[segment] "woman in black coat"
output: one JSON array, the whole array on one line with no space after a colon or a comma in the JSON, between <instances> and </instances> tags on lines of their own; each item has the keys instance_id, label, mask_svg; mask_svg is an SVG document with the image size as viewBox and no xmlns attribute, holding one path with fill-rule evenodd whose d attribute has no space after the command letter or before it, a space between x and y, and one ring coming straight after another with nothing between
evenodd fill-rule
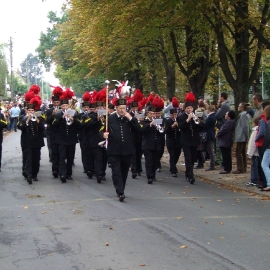
<instances>
[{"instance_id":1,"label":"woman in black coat","mask_svg":"<svg viewBox=\"0 0 270 270\"><path fill-rule=\"evenodd\" d=\"M223 160L224 170L219 173L221 174L227 174L231 172L232 168L232 160L231 151L233 144L233 135L235 127L235 123L234 121L235 117L235 113L232 109L225 114L225 118L226 122L222 125L219 131L216 136L217 139L218 137L218 145L221 151Z\"/></svg>"}]
</instances>

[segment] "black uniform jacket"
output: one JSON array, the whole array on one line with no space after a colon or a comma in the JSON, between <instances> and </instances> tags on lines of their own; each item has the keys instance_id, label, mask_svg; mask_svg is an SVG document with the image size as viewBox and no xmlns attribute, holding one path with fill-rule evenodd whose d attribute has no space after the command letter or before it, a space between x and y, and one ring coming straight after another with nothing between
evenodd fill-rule
<instances>
[{"instance_id":1,"label":"black uniform jacket","mask_svg":"<svg viewBox=\"0 0 270 270\"><path fill-rule=\"evenodd\" d=\"M53 107L49 109L46 112L46 119L47 129L47 133L50 137L50 141L51 143L55 143L57 131L58 131L58 127L57 126L53 126L52 123L53 122L55 118L55 113L54 115L52 114L55 108Z\"/></svg>"},{"instance_id":2,"label":"black uniform jacket","mask_svg":"<svg viewBox=\"0 0 270 270\"><path fill-rule=\"evenodd\" d=\"M77 120L77 115L74 116L74 121L70 124L72 125L68 125L66 119L61 116L63 116L63 112L58 112L60 113L56 113L53 121L52 124L53 127L57 127L57 131L55 139L55 143L57 144L66 145L70 145L78 143L78 139L77 135L79 131L80 127L80 123L78 119Z\"/></svg>"},{"instance_id":3,"label":"black uniform jacket","mask_svg":"<svg viewBox=\"0 0 270 270\"><path fill-rule=\"evenodd\" d=\"M188 116L185 112L178 117L179 119L179 127L181 131L181 145L184 146L197 146L199 143L199 133L204 126L205 124L202 122L198 123L200 124L195 124L194 120L192 118L187 124L187 120Z\"/></svg>"},{"instance_id":4,"label":"black uniform jacket","mask_svg":"<svg viewBox=\"0 0 270 270\"><path fill-rule=\"evenodd\" d=\"M181 132L178 126L178 124L177 125L176 127L172 128L172 126L175 122L173 119L169 118L168 118L166 119L165 120L164 131L166 135L166 146L169 148L181 148ZM176 118L176 121L178 123L177 120Z\"/></svg>"},{"instance_id":5,"label":"black uniform jacket","mask_svg":"<svg viewBox=\"0 0 270 270\"><path fill-rule=\"evenodd\" d=\"M114 113L109 116L108 121L108 128L109 134L108 141L107 154L110 155L130 155L134 153L134 149L133 142L134 138L133 133L140 130L140 127L137 121L134 117L129 121L126 117L120 118L117 113Z\"/></svg>"},{"instance_id":6,"label":"black uniform jacket","mask_svg":"<svg viewBox=\"0 0 270 270\"><path fill-rule=\"evenodd\" d=\"M6 128L8 124L4 117L4 116L0 111L0 144L2 143L3 139L3 129Z\"/></svg>"},{"instance_id":7,"label":"black uniform jacket","mask_svg":"<svg viewBox=\"0 0 270 270\"><path fill-rule=\"evenodd\" d=\"M160 150L163 146L164 148L163 139L164 134L160 134L155 125L154 125L150 127L150 123L153 122L147 117L146 116L144 120L140 122L141 130L142 134L143 132L143 136L142 149L145 150L145 149L152 150Z\"/></svg>"},{"instance_id":8,"label":"black uniform jacket","mask_svg":"<svg viewBox=\"0 0 270 270\"><path fill-rule=\"evenodd\" d=\"M27 123L26 125L27 117L28 116L23 116L20 120L18 124L18 128L22 131L21 142L22 147L31 148L40 148L44 146L44 137L43 139L44 133L44 129L45 129L44 125L44 121L42 117L38 117L40 121L39 122L30 120L27 126Z\"/></svg>"},{"instance_id":9,"label":"black uniform jacket","mask_svg":"<svg viewBox=\"0 0 270 270\"><path fill-rule=\"evenodd\" d=\"M82 118L82 122L81 124L84 130L84 135L83 135L85 139L89 143L91 148L97 148L101 147L98 144L99 142L104 141L103 134L105 130L105 124L104 126L105 120L105 116L104 119L104 124L100 119L99 121L97 113L93 112L88 114Z\"/></svg>"}]
</instances>

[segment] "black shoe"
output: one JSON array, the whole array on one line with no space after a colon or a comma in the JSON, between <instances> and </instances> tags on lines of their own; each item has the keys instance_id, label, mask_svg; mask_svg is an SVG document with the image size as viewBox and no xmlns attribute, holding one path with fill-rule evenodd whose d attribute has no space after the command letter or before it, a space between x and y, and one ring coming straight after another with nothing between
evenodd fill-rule
<instances>
[{"instance_id":1,"label":"black shoe","mask_svg":"<svg viewBox=\"0 0 270 270\"><path fill-rule=\"evenodd\" d=\"M102 176L97 176L97 183L101 183L102 179Z\"/></svg>"},{"instance_id":2,"label":"black shoe","mask_svg":"<svg viewBox=\"0 0 270 270\"><path fill-rule=\"evenodd\" d=\"M172 174L172 177L177 177L177 174Z\"/></svg>"},{"instance_id":3,"label":"black shoe","mask_svg":"<svg viewBox=\"0 0 270 270\"><path fill-rule=\"evenodd\" d=\"M60 175L60 179L62 183L66 183L66 178L63 174L61 177Z\"/></svg>"},{"instance_id":4,"label":"black shoe","mask_svg":"<svg viewBox=\"0 0 270 270\"><path fill-rule=\"evenodd\" d=\"M73 161L72 166L75 166L75 163Z\"/></svg>"},{"instance_id":5,"label":"black shoe","mask_svg":"<svg viewBox=\"0 0 270 270\"><path fill-rule=\"evenodd\" d=\"M25 171L23 171L22 174L24 177L25 178L27 179L27 175Z\"/></svg>"},{"instance_id":6,"label":"black shoe","mask_svg":"<svg viewBox=\"0 0 270 270\"><path fill-rule=\"evenodd\" d=\"M152 184L153 183L153 179L148 179L148 184Z\"/></svg>"},{"instance_id":7,"label":"black shoe","mask_svg":"<svg viewBox=\"0 0 270 270\"><path fill-rule=\"evenodd\" d=\"M208 168L204 170L207 171L211 171L216 169L212 167L211 167Z\"/></svg>"},{"instance_id":8,"label":"black shoe","mask_svg":"<svg viewBox=\"0 0 270 270\"><path fill-rule=\"evenodd\" d=\"M161 169L159 168L155 171L157 172L161 172Z\"/></svg>"},{"instance_id":9,"label":"black shoe","mask_svg":"<svg viewBox=\"0 0 270 270\"><path fill-rule=\"evenodd\" d=\"M85 171L84 169L83 173L87 173L86 169Z\"/></svg>"},{"instance_id":10,"label":"black shoe","mask_svg":"<svg viewBox=\"0 0 270 270\"><path fill-rule=\"evenodd\" d=\"M230 171L222 171L218 174L230 174Z\"/></svg>"},{"instance_id":11,"label":"black shoe","mask_svg":"<svg viewBox=\"0 0 270 270\"><path fill-rule=\"evenodd\" d=\"M268 186L266 185L258 185L257 187L260 189L266 188Z\"/></svg>"},{"instance_id":12,"label":"black shoe","mask_svg":"<svg viewBox=\"0 0 270 270\"><path fill-rule=\"evenodd\" d=\"M58 176L58 172L57 171L53 171L52 174L54 177L55 178L59 177Z\"/></svg>"},{"instance_id":13,"label":"black shoe","mask_svg":"<svg viewBox=\"0 0 270 270\"><path fill-rule=\"evenodd\" d=\"M125 198L126 198L124 194L123 195L119 195L119 201L122 202L123 202Z\"/></svg>"},{"instance_id":14,"label":"black shoe","mask_svg":"<svg viewBox=\"0 0 270 270\"><path fill-rule=\"evenodd\" d=\"M190 184L194 184L195 180L195 178L190 178L189 180Z\"/></svg>"},{"instance_id":15,"label":"black shoe","mask_svg":"<svg viewBox=\"0 0 270 270\"><path fill-rule=\"evenodd\" d=\"M72 176L67 176L67 178L65 179L69 180L73 180Z\"/></svg>"},{"instance_id":16,"label":"black shoe","mask_svg":"<svg viewBox=\"0 0 270 270\"><path fill-rule=\"evenodd\" d=\"M32 178L31 177L27 177L27 182L30 184L32 184Z\"/></svg>"},{"instance_id":17,"label":"black shoe","mask_svg":"<svg viewBox=\"0 0 270 270\"><path fill-rule=\"evenodd\" d=\"M103 181L106 181L106 177L104 176L103 175L101 180Z\"/></svg>"},{"instance_id":18,"label":"black shoe","mask_svg":"<svg viewBox=\"0 0 270 270\"><path fill-rule=\"evenodd\" d=\"M193 168L195 169L200 169L205 167L202 165L198 165Z\"/></svg>"},{"instance_id":19,"label":"black shoe","mask_svg":"<svg viewBox=\"0 0 270 270\"><path fill-rule=\"evenodd\" d=\"M38 181L38 178L37 177L33 177L32 180L34 181Z\"/></svg>"},{"instance_id":20,"label":"black shoe","mask_svg":"<svg viewBox=\"0 0 270 270\"><path fill-rule=\"evenodd\" d=\"M137 173L132 173L132 177L134 180L137 176Z\"/></svg>"},{"instance_id":21,"label":"black shoe","mask_svg":"<svg viewBox=\"0 0 270 270\"><path fill-rule=\"evenodd\" d=\"M89 171L86 172L88 173L86 173L89 179L92 179L93 175L94 174Z\"/></svg>"}]
</instances>

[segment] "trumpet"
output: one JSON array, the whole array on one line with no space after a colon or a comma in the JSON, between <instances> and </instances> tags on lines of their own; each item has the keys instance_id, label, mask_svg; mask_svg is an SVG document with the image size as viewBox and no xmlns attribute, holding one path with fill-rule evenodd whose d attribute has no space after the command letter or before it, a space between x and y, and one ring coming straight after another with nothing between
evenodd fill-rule
<instances>
[{"instance_id":1,"label":"trumpet","mask_svg":"<svg viewBox=\"0 0 270 270\"><path fill-rule=\"evenodd\" d=\"M36 121L37 119L36 115L34 114L32 114L31 121Z\"/></svg>"},{"instance_id":2,"label":"trumpet","mask_svg":"<svg viewBox=\"0 0 270 270\"><path fill-rule=\"evenodd\" d=\"M74 106L78 101L76 98L72 98L70 105L71 108L75 107Z\"/></svg>"},{"instance_id":3,"label":"trumpet","mask_svg":"<svg viewBox=\"0 0 270 270\"><path fill-rule=\"evenodd\" d=\"M158 132L160 133L164 133L164 128L159 124L155 124L155 126Z\"/></svg>"},{"instance_id":4,"label":"trumpet","mask_svg":"<svg viewBox=\"0 0 270 270\"><path fill-rule=\"evenodd\" d=\"M72 123L72 122L68 115L65 116L66 123L67 125L71 125ZM67 111L65 109L65 115Z\"/></svg>"},{"instance_id":5,"label":"trumpet","mask_svg":"<svg viewBox=\"0 0 270 270\"><path fill-rule=\"evenodd\" d=\"M200 119L193 113L192 114L193 119L195 123L195 124L199 124L200 123Z\"/></svg>"}]
</instances>

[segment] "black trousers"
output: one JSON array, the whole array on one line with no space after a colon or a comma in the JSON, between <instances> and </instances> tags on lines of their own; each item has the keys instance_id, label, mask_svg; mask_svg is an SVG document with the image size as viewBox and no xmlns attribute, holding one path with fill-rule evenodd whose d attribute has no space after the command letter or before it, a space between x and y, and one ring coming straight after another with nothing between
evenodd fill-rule
<instances>
[{"instance_id":1,"label":"black trousers","mask_svg":"<svg viewBox=\"0 0 270 270\"><path fill-rule=\"evenodd\" d=\"M84 145L83 140L79 140L81 152L81 158L83 167L83 171L86 172L87 172L86 160L86 156L85 143Z\"/></svg>"},{"instance_id":2,"label":"black trousers","mask_svg":"<svg viewBox=\"0 0 270 270\"><path fill-rule=\"evenodd\" d=\"M146 174L148 179L155 179L156 172L158 160L158 152L157 150L153 150L145 149L144 152L145 160L145 164Z\"/></svg>"},{"instance_id":3,"label":"black trousers","mask_svg":"<svg viewBox=\"0 0 270 270\"><path fill-rule=\"evenodd\" d=\"M105 147L100 148L102 149L102 162L103 166L102 167L102 176L105 176L106 174L107 165L108 161L107 150Z\"/></svg>"},{"instance_id":4,"label":"black trousers","mask_svg":"<svg viewBox=\"0 0 270 270\"><path fill-rule=\"evenodd\" d=\"M263 170L261 166L262 161L264 153L262 149L262 147L258 147L259 159L260 159L259 166L259 175L262 186L266 186L267 184L266 178Z\"/></svg>"},{"instance_id":5,"label":"black trousers","mask_svg":"<svg viewBox=\"0 0 270 270\"><path fill-rule=\"evenodd\" d=\"M59 144L58 146L59 156L59 174L65 176L72 176L72 165L74 160L76 144L68 145L63 145Z\"/></svg>"},{"instance_id":6,"label":"black trousers","mask_svg":"<svg viewBox=\"0 0 270 270\"><path fill-rule=\"evenodd\" d=\"M59 153L58 144L55 143L51 141L51 145L50 143L51 149L51 157L52 167L52 171L56 171L58 174L59 170Z\"/></svg>"},{"instance_id":7,"label":"black trousers","mask_svg":"<svg viewBox=\"0 0 270 270\"><path fill-rule=\"evenodd\" d=\"M142 165L141 161L142 155L142 143L141 141L139 142L135 142L134 145L134 154L132 155L131 164L131 172L134 173L141 173L142 171Z\"/></svg>"},{"instance_id":8,"label":"black trousers","mask_svg":"<svg viewBox=\"0 0 270 270\"><path fill-rule=\"evenodd\" d=\"M156 169L159 169L157 168L161 169L161 159L164 153L164 147L166 146L162 145L161 149L157 150L157 159L156 163L157 161L156 165Z\"/></svg>"},{"instance_id":9,"label":"black trousers","mask_svg":"<svg viewBox=\"0 0 270 270\"><path fill-rule=\"evenodd\" d=\"M26 153L25 152L26 148L25 147L21 147L22 151L22 171L25 171L26 161Z\"/></svg>"},{"instance_id":10,"label":"black trousers","mask_svg":"<svg viewBox=\"0 0 270 270\"><path fill-rule=\"evenodd\" d=\"M25 152L24 150L25 156L25 166L24 170L26 173L28 177L33 178L37 177L37 175L39 171L40 166L40 162L41 148L25 148Z\"/></svg>"},{"instance_id":11,"label":"black trousers","mask_svg":"<svg viewBox=\"0 0 270 270\"><path fill-rule=\"evenodd\" d=\"M232 169L232 161L231 148L229 147L220 147L223 162L222 163L224 167L224 171L226 171L230 172Z\"/></svg>"},{"instance_id":12,"label":"black trousers","mask_svg":"<svg viewBox=\"0 0 270 270\"><path fill-rule=\"evenodd\" d=\"M47 132L46 140L47 138L47 146L49 153L49 158L51 162L52 159L52 155L51 142L51 138L49 134Z\"/></svg>"},{"instance_id":13,"label":"black trousers","mask_svg":"<svg viewBox=\"0 0 270 270\"><path fill-rule=\"evenodd\" d=\"M194 164L195 160L196 162L197 146L187 146L183 145L182 148L184 153L185 163L186 172L185 170L185 176L190 179L194 178L193 170Z\"/></svg>"},{"instance_id":14,"label":"black trousers","mask_svg":"<svg viewBox=\"0 0 270 270\"><path fill-rule=\"evenodd\" d=\"M167 147L167 148L169 155L170 172L173 174L176 174L178 171L176 165L179 159L181 152L181 148L173 148Z\"/></svg>"},{"instance_id":15,"label":"black trousers","mask_svg":"<svg viewBox=\"0 0 270 270\"><path fill-rule=\"evenodd\" d=\"M92 169L89 171L94 172L94 173L96 177L101 176L103 176L103 152L102 147L98 147L100 148L91 148L90 152L91 151L93 155L93 161L94 159L93 165L94 165Z\"/></svg>"},{"instance_id":16,"label":"black trousers","mask_svg":"<svg viewBox=\"0 0 270 270\"><path fill-rule=\"evenodd\" d=\"M85 151L85 166L86 172L90 171L93 175L94 173L94 157L93 155L92 148L90 148L90 144L89 143L84 141L83 143Z\"/></svg>"},{"instance_id":17,"label":"black trousers","mask_svg":"<svg viewBox=\"0 0 270 270\"><path fill-rule=\"evenodd\" d=\"M119 195L123 195L124 193L126 182L131 161L132 155L116 155L114 156L108 156L109 163L111 164L112 174L113 183L117 194Z\"/></svg>"}]
</instances>

